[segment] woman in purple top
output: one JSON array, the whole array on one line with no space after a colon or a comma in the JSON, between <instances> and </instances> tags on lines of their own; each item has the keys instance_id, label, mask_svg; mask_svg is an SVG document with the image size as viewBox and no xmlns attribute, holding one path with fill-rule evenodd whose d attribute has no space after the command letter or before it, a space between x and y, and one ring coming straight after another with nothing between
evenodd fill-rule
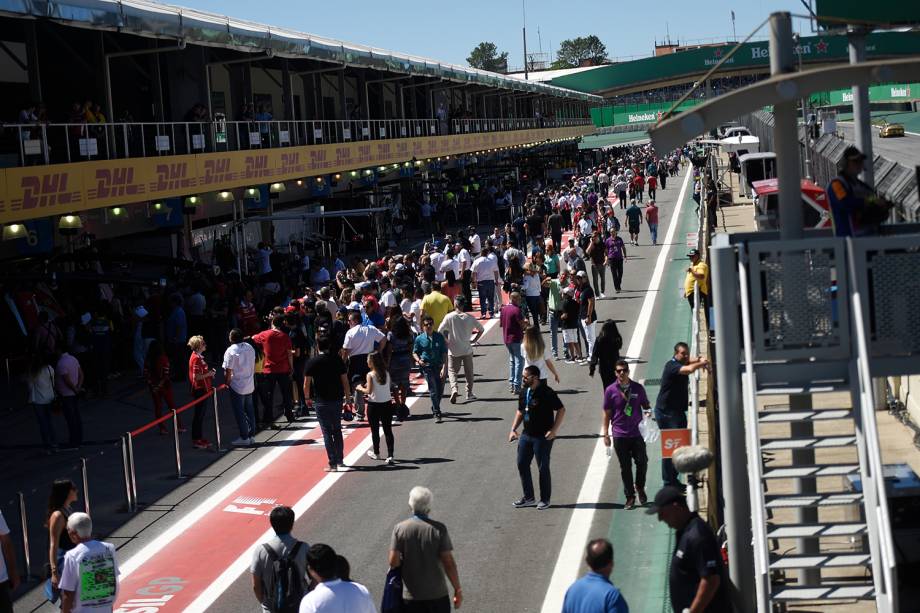
<instances>
[{"instance_id":1,"label":"woman in purple top","mask_svg":"<svg viewBox=\"0 0 920 613\"><path fill-rule=\"evenodd\" d=\"M502 306L500 312L500 323L503 333L503 339L509 354L509 392L516 394L520 392L524 361L521 346L525 321L520 307L521 297L520 292L511 292L510 297L510 303Z\"/></svg>"},{"instance_id":2,"label":"woman in purple top","mask_svg":"<svg viewBox=\"0 0 920 613\"><path fill-rule=\"evenodd\" d=\"M603 438L605 446L611 447L611 423L613 440L612 445L619 462L626 499L624 508L628 510L634 508L637 494L641 506L647 502L645 483L648 460L644 441L638 428L645 412L650 412L650 404L643 386L629 379L629 367L626 361L618 360L615 367L616 379L604 392ZM635 465L635 479L632 468L633 461Z\"/></svg>"}]
</instances>

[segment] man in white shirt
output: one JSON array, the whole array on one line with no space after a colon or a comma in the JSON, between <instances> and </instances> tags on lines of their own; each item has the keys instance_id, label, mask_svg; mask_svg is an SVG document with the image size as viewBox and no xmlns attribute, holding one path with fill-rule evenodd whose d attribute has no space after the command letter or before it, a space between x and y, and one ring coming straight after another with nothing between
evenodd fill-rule
<instances>
[{"instance_id":1,"label":"man in white shirt","mask_svg":"<svg viewBox=\"0 0 920 613\"><path fill-rule=\"evenodd\" d=\"M445 271L442 271L442 266L446 258L445 254L441 251L436 249L429 254L429 258L431 265L435 271L435 280L439 282L444 280Z\"/></svg>"},{"instance_id":2,"label":"man in white shirt","mask_svg":"<svg viewBox=\"0 0 920 613\"><path fill-rule=\"evenodd\" d=\"M343 359L347 360L349 381L354 382L356 377L363 381L369 371L367 363L367 355L376 349L374 344L379 343L376 350L382 352L387 342L386 337L380 330L371 325L363 325L360 311L350 310L348 319L350 328L346 333L341 352ZM364 419L364 395L355 389L355 409L359 419Z\"/></svg>"},{"instance_id":3,"label":"man in white shirt","mask_svg":"<svg viewBox=\"0 0 920 613\"><path fill-rule=\"evenodd\" d=\"M67 529L70 539L77 545L65 554L59 582L61 593L61 613L99 613L112 611L117 595L119 574L115 546L92 539L92 521L88 514L78 512L70 515L67 521Z\"/></svg>"},{"instance_id":4,"label":"man in white shirt","mask_svg":"<svg viewBox=\"0 0 920 613\"><path fill-rule=\"evenodd\" d=\"M472 225L470 231L469 240L471 244L471 254L474 258L478 256L481 252L482 246L481 239L476 230Z\"/></svg>"},{"instance_id":5,"label":"man in white shirt","mask_svg":"<svg viewBox=\"0 0 920 613\"><path fill-rule=\"evenodd\" d=\"M499 268L497 264L497 260L491 252L490 248L486 247L474 261L472 267L473 278L477 287L481 316L484 320L487 312L489 320L493 317L495 310L494 305L495 289L500 281Z\"/></svg>"},{"instance_id":6,"label":"man in white shirt","mask_svg":"<svg viewBox=\"0 0 920 613\"><path fill-rule=\"evenodd\" d=\"M387 277L383 277L380 282L380 285L382 293L380 299L380 304L383 309L397 306L397 302L395 293L391 286L391 280Z\"/></svg>"},{"instance_id":7,"label":"man in white shirt","mask_svg":"<svg viewBox=\"0 0 920 613\"><path fill-rule=\"evenodd\" d=\"M229 336L230 345L224 354L222 367L225 373L225 383L229 386L231 403L238 426L240 435L232 444L240 446L254 444L254 436L256 432L256 421L253 395L255 390L254 377L254 371L256 358L254 348L244 341L243 333L239 328L235 328L230 331Z\"/></svg>"},{"instance_id":8,"label":"man in white shirt","mask_svg":"<svg viewBox=\"0 0 920 613\"><path fill-rule=\"evenodd\" d=\"M450 398L451 403L456 403L459 395L458 382L459 369L462 365L466 382L466 401L473 401L477 399L473 393L474 373L472 345L476 343L485 331L477 319L465 312L466 302L464 296L457 296L454 302L455 310L444 317L438 330L445 338L447 342L449 358L448 365L449 379L452 391Z\"/></svg>"},{"instance_id":9,"label":"man in white shirt","mask_svg":"<svg viewBox=\"0 0 920 613\"><path fill-rule=\"evenodd\" d=\"M461 280L461 271L460 262L450 255L446 255L440 266L442 280L445 278L448 271L453 271L456 282Z\"/></svg>"},{"instance_id":10,"label":"man in white shirt","mask_svg":"<svg viewBox=\"0 0 920 613\"><path fill-rule=\"evenodd\" d=\"M18 586L20 581L16 565L16 557L8 525L0 511L0 549L3 549L0 553L0 611L13 611L11 594Z\"/></svg>"},{"instance_id":11,"label":"man in white shirt","mask_svg":"<svg viewBox=\"0 0 920 613\"><path fill-rule=\"evenodd\" d=\"M310 547L307 557L309 575L317 582L317 586L303 597L298 613L378 613L366 587L353 581L343 581L337 577L337 554L330 546L323 544L315 544Z\"/></svg>"}]
</instances>

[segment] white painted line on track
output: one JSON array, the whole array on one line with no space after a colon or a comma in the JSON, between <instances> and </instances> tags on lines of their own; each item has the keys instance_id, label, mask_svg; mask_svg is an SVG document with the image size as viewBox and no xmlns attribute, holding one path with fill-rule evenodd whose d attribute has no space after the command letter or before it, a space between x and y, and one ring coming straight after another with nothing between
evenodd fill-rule
<instances>
[{"instance_id":1,"label":"white painted line on track","mask_svg":"<svg viewBox=\"0 0 920 613\"><path fill-rule=\"evenodd\" d=\"M186 612L195 613L207 611L216 600L236 581L239 576L248 570L252 555L252 550L273 536L274 532L269 528L213 582L185 609ZM313 506L347 471L328 473L298 501L292 507L297 519ZM347 466L351 466L361 459L371 447L372 439L370 433L343 459ZM499 323L499 319L491 319L482 324L485 330L483 337ZM424 396L417 395L407 399L406 404L411 407ZM423 385L415 390L416 394L421 394L427 388Z\"/></svg>"},{"instance_id":2,"label":"white painted line on track","mask_svg":"<svg viewBox=\"0 0 920 613\"><path fill-rule=\"evenodd\" d=\"M598 439L590 459L583 483L578 495L541 609L541 613L557 613L561 611L566 590L576 579L595 514L595 510L611 460L606 454L603 440ZM664 241L665 248L660 251L630 342L625 354L629 356L639 356L648 331L656 299L677 227L693 167L688 168Z\"/></svg>"}]
</instances>

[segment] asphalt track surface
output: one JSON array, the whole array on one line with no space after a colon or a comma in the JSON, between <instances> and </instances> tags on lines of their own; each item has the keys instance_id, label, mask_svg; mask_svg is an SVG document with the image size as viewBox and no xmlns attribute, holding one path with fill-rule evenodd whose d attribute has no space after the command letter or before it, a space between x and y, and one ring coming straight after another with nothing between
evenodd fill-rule
<instances>
[{"instance_id":1,"label":"asphalt track surface","mask_svg":"<svg viewBox=\"0 0 920 613\"><path fill-rule=\"evenodd\" d=\"M431 418L428 397L416 398L411 406L413 419L395 427L397 465L385 466L364 456L370 445L368 431L363 422L350 430L344 443L349 472L326 474L322 437L313 422L302 422L274 435L254 450L231 450L204 474L191 479L167 498L150 504L111 537L118 544L123 575L118 604L121 611L257 611L247 566L254 546L270 531L267 514L273 504L290 504L298 515L293 535L307 543L327 542L350 561L353 579L368 586L376 603L380 601L392 526L408 516L408 492L414 485L425 485L434 491L432 517L447 524L455 549L464 596L463 611L540 611L599 435L602 391L599 377L589 378L587 367L556 362L562 382L555 387L568 410L552 455L553 493L550 510L515 509L510 504L522 494L516 467L516 445L506 442L517 400L507 392L507 354L496 319L492 321L475 351L476 402L452 405L444 398L445 422L437 425ZM629 247L622 293L614 294L609 273L607 299L598 301L598 331L603 320L616 319L627 348L660 251L669 248L668 261L684 256L684 235L675 233L672 245L651 246L644 225L638 247ZM618 513L640 514L642 510L624 511L622 489L615 459L606 473L588 532L590 537L607 535ZM685 317L687 313L663 313L658 299L639 355L628 355L636 380L659 376L661 365L645 363L660 317ZM657 195L660 211L659 240L664 242L684 176L672 179ZM661 285L656 293L677 293L679 288ZM650 477L658 472L657 462L650 460ZM682 215L692 215L693 208L684 204Z\"/></svg>"},{"instance_id":2,"label":"asphalt track surface","mask_svg":"<svg viewBox=\"0 0 920 613\"><path fill-rule=\"evenodd\" d=\"M912 168L920 163L920 133L908 133L901 137L878 138L878 126L873 125L871 129L873 149L874 154L883 156L893 162L897 162L908 168ZM854 124L840 122L837 129L842 132L846 140L851 143L855 142Z\"/></svg>"}]
</instances>

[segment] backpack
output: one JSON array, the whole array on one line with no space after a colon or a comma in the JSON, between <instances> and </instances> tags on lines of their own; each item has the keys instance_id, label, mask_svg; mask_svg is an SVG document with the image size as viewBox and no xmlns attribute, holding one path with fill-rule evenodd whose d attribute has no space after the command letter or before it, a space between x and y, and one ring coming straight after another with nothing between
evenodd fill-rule
<instances>
[{"instance_id":1,"label":"backpack","mask_svg":"<svg viewBox=\"0 0 920 613\"><path fill-rule=\"evenodd\" d=\"M273 613L296 613L299 609L301 600L306 592L306 588L304 578L298 568L296 562L298 552L303 543L298 541L286 556L281 557L267 544L262 544L268 555L272 571L270 585L266 586L268 606Z\"/></svg>"}]
</instances>

